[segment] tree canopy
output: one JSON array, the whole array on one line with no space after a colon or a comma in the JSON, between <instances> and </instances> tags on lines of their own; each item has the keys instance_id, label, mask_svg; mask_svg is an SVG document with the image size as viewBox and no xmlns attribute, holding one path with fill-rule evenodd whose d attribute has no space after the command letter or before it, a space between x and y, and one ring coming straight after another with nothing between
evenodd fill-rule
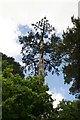
<instances>
[{"instance_id":1,"label":"tree canopy","mask_svg":"<svg viewBox=\"0 0 80 120\"><path fill-rule=\"evenodd\" d=\"M3 100L2 105L3 105L2 114L3 112L2 116L2 120L10 120L8 119L15 120L21 120L19 119L25 120L23 119L28 120L28 119L31 120L38 120L42 118L42 115L45 119L49 119L51 117L50 115L52 111L53 107L53 101L51 97L51 95L49 95L46 91L48 90L48 86L44 85L44 86L41 85L39 81L41 81L39 80L43 78L37 77L29 77L25 79L22 79L19 75L15 76L9 71L10 74L8 78L3 77L2 80L3 88L2 86L3 91L2 96Z\"/></svg>"},{"instance_id":2,"label":"tree canopy","mask_svg":"<svg viewBox=\"0 0 80 120\"><path fill-rule=\"evenodd\" d=\"M25 75L24 75L23 71L23 67L17 62L15 60L13 57L9 57L6 55L2 53L1 52L2 56L2 71L4 71L5 72L5 76L6 78L6 74L7 68L9 71L10 68L14 70L12 70L13 75L17 75L18 73L23 79ZM7 73L7 75L8 75L8 74Z\"/></svg>"},{"instance_id":3,"label":"tree canopy","mask_svg":"<svg viewBox=\"0 0 80 120\"><path fill-rule=\"evenodd\" d=\"M79 120L80 118L80 100L70 101L62 100L58 106L57 107L56 109L57 113L56 111L57 114L56 119L59 120Z\"/></svg>"},{"instance_id":4,"label":"tree canopy","mask_svg":"<svg viewBox=\"0 0 80 120\"><path fill-rule=\"evenodd\" d=\"M65 63L63 67L64 78L64 82L70 84L68 83L72 83L72 85L69 90L70 90L70 93L74 95L75 93L76 97L80 98L80 94L79 96L80 92L80 20L79 18L77 19L73 17L72 16L71 20L73 24L73 27L71 28L67 27L69 28L66 30L67 31L63 33L63 37L62 46L60 43L61 47L61 50L63 51L61 51L63 55L62 55L64 60L64 64Z\"/></svg>"}]
</instances>

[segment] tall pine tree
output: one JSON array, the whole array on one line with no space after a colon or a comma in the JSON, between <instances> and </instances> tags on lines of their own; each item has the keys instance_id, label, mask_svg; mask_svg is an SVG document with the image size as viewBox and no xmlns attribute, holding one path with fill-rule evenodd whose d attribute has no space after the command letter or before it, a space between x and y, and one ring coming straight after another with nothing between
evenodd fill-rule
<instances>
[{"instance_id":1,"label":"tall pine tree","mask_svg":"<svg viewBox=\"0 0 80 120\"><path fill-rule=\"evenodd\" d=\"M60 66L61 62L61 58L60 53L58 47L58 46L61 41L60 36L59 38L56 34L55 28L50 25L48 20L47 20L45 16L44 18L40 20L42 21L36 22L36 24L32 24L33 27L34 25L34 31L29 32L27 35L28 36L19 36L19 41L23 46L22 45L22 50L21 52L23 56L22 61L23 59L23 63L25 63L25 64L28 68L29 71L30 69L33 74L34 72L34 75L39 75L39 76L47 74L48 71L53 73L55 72L57 73L59 72L58 67Z\"/></svg>"}]
</instances>

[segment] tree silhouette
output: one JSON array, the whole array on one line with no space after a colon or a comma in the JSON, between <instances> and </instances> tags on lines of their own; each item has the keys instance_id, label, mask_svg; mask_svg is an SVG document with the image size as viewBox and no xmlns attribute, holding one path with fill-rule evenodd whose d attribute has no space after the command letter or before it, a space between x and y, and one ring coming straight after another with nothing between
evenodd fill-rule
<instances>
[{"instance_id":1,"label":"tree silhouette","mask_svg":"<svg viewBox=\"0 0 80 120\"><path fill-rule=\"evenodd\" d=\"M28 32L29 33L25 36L19 36L19 41L23 46L22 45L22 50L21 52L23 56L22 60L28 68L28 70L31 70L31 73L34 73L34 75L39 75L39 76L47 74L48 71L53 73L55 72L57 73L59 72L58 67L59 65L60 67L61 62L61 58L60 53L58 47L58 46L61 41L60 37L56 35L56 31L54 27L51 27L53 26L49 24L49 22L45 16L44 18L40 20L42 21L36 22L36 24L32 24L33 28L34 26L34 31Z\"/></svg>"}]
</instances>

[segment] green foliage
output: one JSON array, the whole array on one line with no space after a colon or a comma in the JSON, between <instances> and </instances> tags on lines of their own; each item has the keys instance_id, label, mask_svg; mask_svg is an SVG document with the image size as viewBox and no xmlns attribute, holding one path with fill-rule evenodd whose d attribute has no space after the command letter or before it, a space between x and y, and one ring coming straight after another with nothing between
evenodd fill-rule
<instances>
[{"instance_id":1,"label":"green foliage","mask_svg":"<svg viewBox=\"0 0 80 120\"><path fill-rule=\"evenodd\" d=\"M79 120L80 118L80 100L75 101L71 102L71 101L62 100L61 102L56 109L57 111L57 120Z\"/></svg>"},{"instance_id":2,"label":"green foliage","mask_svg":"<svg viewBox=\"0 0 80 120\"><path fill-rule=\"evenodd\" d=\"M42 115L46 118L48 119L52 111L51 111L53 107L52 102L53 104L53 101L51 97L51 95L47 94L48 87L47 85L43 85L42 87L40 80L43 78L39 77L29 77L25 79L23 79L18 75L14 76L12 73L12 69L10 70L11 69L6 69L6 70L4 68L3 74L2 81L3 86L2 87L3 91L2 96L3 100L2 104L3 102L3 108L2 110L3 114L3 118L1 119L6 120L18 120L20 119L25 120L23 119L28 120L28 119L31 120L39 120L39 119L41 116ZM4 74L5 73L4 71L6 71L7 76L7 78Z\"/></svg>"},{"instance_id":3,"label":"green foliage","mask_svg":"<svg viewBox=\"0 0 80 120\"><path fill-rule=\"evenodd\" d=\"M2 91L3 89L2 96L2 116L2 120L37 120L42 120L42 116L45 120L79 120L80 116L80 101L72 101L74 102L68 101L64 101L64 100L59 104L57 108L54 109L53 107L53 103L54 101L51 97L46 91L50 90L49 89L47 85L43 85L42 86L41 81L44 81L44 76L36 76L32 77L30 76L24 79L18 74L14 75L13 72L13 68L7 67L5 67L2 72Z\"/></svg>"},{"instance_id":4,"label":"green foliage","mask_svg":"<svg viewBox=\"0 0 80 120\"><path fill-rule=\"evenodd\" d=\"M80 93L80 21L79 17L78 19L76 19L73 17L71 18L73 25L73 27L72 28L68 28L66 32L63 33L63 40L62 45L60 44L61 45L62 55L64 59L64 63L65 63L63 68L64 78L65 81L63 82L70 84L68 83L72 82L72 85L70 89L69 89L71 94L79 95L76 97L80 98L80 95L77 93Z\"/></svg>"},{"instance_id":5,"label":"green foliage","mask_svg":"<svg viewBox=\"0 0 80 120\"><path fill-rule=\"evenodd\" d=\"M19 63L15 61L13 57L8 57L8 56L6 56L5 54L1 53L2 54L2 71L6 72L7 71L7 69L10 69L10 70L12 69L14 69L12 70L12 74L16 75L19 74L21 77L24 78L24 74L23 74L23 67ZM9 75L9 73L7 75ZM10 68L12 68L10 69ZM9 70L8 71L9 72ZM5 69L5 70L4 70ZM6 73L5 74L6 74ZM6 77L6 76L5 77Z\"/></svg>"}]
</instances>

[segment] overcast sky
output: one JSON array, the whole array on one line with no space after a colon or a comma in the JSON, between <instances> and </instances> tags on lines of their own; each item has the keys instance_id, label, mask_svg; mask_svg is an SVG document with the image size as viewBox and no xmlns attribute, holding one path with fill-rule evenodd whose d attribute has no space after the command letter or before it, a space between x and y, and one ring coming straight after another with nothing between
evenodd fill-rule
<instances>
[{"instance_id":1,"label":"overcast sky","mask_svg":"<svg viewBox=\"0 0 80 120\"><path fill-rule=\"evenodd\" d=\"M78 14L78 4L77 0L44 0L0 0L0 51L3 51L5 53L9 53L9 55L13 55L14 56L18 54L21 48L18 44L16 44L15 38L17 38L17 34L19 34L19 32L17 32L17 25L20 24L24 24L22 25L28 24L26 25L31 25L31 23L36 23L34 22L38 21L45 16L46 16L50 23L60 32L61 32L67 28L69 26L71 26L71 19L70 19L72 15L77 16ZM14 48L15 46L15 50Z\"/></svg>"},{"instance_id":2,"label":"overcast sky","mask_svg":"<svg viewBox=\"0 0 80 120\"><path fill-rule=\"evenodd\" d=\"M20 55L21 47L16 41L17 41L17 37L22 33L19 31L18 30L18 26L19 24L23 25L27 25L29 26L33 23L37 22L38 21L45 16L46 16L50 23L51 24L55 27L57 31L61 33L64 29L65 31L68 26L72 26L71 21L71 16L73 16L73 14L76 18L78 15L78 0L0 0L0 52L2 52L8 55L8 56L12 56L16 58L16 59L20 59L17 57ZM64 98L68 98L67 99L71 96L67 95L64 95L67 93L64 91L68 91L68 89L66 86L59 84L60 86L59 90L58 87L56 90L57 84L56 82L55 84L55 88L49 80L47 80L47 82L51 88L51 92L55 92L55 96L57 96L56 98L60 99ZM61 75L60 77L57 81L59 82L58 80L62 79ZM49 78L50 77L46 78L49 79ZM51 79L53 79L52 76ZM62 81L61 83L63 84Z\"/></svg>"}]
</instances>

